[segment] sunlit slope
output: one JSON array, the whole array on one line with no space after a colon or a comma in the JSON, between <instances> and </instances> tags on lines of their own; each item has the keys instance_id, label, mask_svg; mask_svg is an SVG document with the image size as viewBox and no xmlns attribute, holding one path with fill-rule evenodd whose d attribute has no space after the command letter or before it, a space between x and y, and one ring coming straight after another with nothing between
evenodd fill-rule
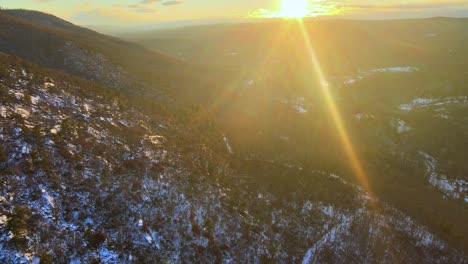
<instances>
[{"instance_id":1,"label":"sunlit slope","mask_svg":"<svg viewBox=\"0 0 468 264\"><path fill-rule=\"evenodd\" d=\"M140 44L152 50L164 53L178 59L205 67L219 83L218 91L242 82L255 81L256 87L263 86L268 90L274 89L282 92L289 89L308 90L310 86L316 83L313 69L311 69L301 31L296 20L272 20L267 22L236 24L207 25L136 33L122 37ZM466 47L468 43L468 36L464 33L468 28L467 19L433 18L432 19L377 21L329 20L305 20L304 23L324 73L329 78L340 78L377 68L400 66L410 66L430 68L435 71L453 69L459 69L466 61Z\"/></svg>"},{"instance_id":2,"label":"sunlit slope","mask_svg":"<svg viewBox=\"0 0 468 264\"><path fill-rule=\"evenodd\" d=\"M324 57L323 63L334 73L340 73L349 69L353 70L357 67L383 66L396 63L425 63L440 59L462 60L456 53L462 51L468 37L463 33L467 26L466 19L438 18L431 19L383 21L323 20L305 20L306 26L316 47L317 54ZM159 50L180 58L197 63L220 64L254 63L263 56L270 47L275 47L275 56L289 55L295 51L300 43L300 33L298 28L294 26L294 21L287 22L278 20L273 22L199 26L176 29L137 33L124 36L154 50ZM280 38L287 35L287 39Z\"/></svg>"}]
</instances>

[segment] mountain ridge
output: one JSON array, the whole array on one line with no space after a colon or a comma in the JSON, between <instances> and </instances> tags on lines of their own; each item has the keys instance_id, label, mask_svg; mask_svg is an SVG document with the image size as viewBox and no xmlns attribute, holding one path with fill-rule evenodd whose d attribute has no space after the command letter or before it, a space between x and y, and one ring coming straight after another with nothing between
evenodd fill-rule
<instances>
[{"instance_id":1,"label":"mountain ridge","mask_svg":"<svg viewBox=\"0 0 468 264\"><path fill-rule=\"evenodd\" d=\"M198 83L194 68L167 56L150 51L134 43L127 42L117 38L105 35L67 23L66 27L50 25L46 22L49 15L41 12L25 11L14 11L2 10L0 18L4 26L0 30L0 51L12 53L31 61L48 67L67 71L71 73L91 80L98 81L108 86L138 93L146 92L148 96L152 94L160 98L162 90L168 91L187 84L183 83ZM41 23L31 23L36 18L29 18L37 14L40 16ZM49 18L55 19L54 15ZM146 86L145 90L140 88Z\"/></svg>"}]
</instances>

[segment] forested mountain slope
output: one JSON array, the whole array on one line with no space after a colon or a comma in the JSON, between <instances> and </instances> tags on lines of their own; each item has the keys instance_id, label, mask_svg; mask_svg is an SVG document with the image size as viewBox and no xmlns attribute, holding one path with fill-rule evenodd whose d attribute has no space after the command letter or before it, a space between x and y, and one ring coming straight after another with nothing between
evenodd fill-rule
<instances>
[{"instance_id":1,"label":"forested mountain slope","mask_svg":"<svg viewBox=\"0 0 468 264\"><path fill-rule=\"evenodd\" d=\"M0 14L0 51L13 54L41 65L76 75L86 79L96 81L105 85L111 87L148 95L159 94L188 85L195 87L199 83L196 70L179 61L164 55L149 51L135 44L79 27L51 15L29 10L2 10Z\"/></svg>"},{"instance_id":2,"label":"forested mountain slope","mask_svg":"<svg viewBox=\"0 0 468 264\"><path fill-rule=\"evenodd\" d=\"M317 188L313 195L308 197L293 195L282 197L260 189L252 189L248 178L235 172L217 158L209 158L214 154L204 146L197 152L183 152L171 135L181 127L174 127L163 117L148 116L119 102L117 91L40 67L6 55L1 55L0 90L1 183L0 198L0 261L7 263L67 262L80 263L203 262L315 262L375 262L384 263L429 261L459 263L467 260L464 255L397 210L382 202L377 210L361 189L336 175L315 171L315 176L302 179L303 184L314 184Z\"/></svg>"},{"instance_id":3,"label":"forested mountain slope","mask_svg":"<svg viewBox=\"0 0 468 264\"><path fill-rule=\"evenodd\" d=\"M230 60L242 54L253 54L233 63L201 64L153 51L79 27L48 14L22 10L0 11L0 75L0 263L150 263L154 262L197 263L345 263L467 263L468 190L464 157L468 145L466 111L468 104L466 61L440 55L441 47L450 47L459 56L465 56L465 20L435 19L426 21L354 22L348 26L332 20L322 28L310 23L310 33L322 33L329 38L317 49L326 79L319 83L295 24L281 24L281 38L298 41L276 42L277 46L264 46L274 24L258 24L199 27L188 38L206 38L206 50L202 52L194 45L193 53L208 54L214 62ZM343 123L368 177L368 190L357 180L344 151L330 108L322 93L325 87L336 104ZM429 25L432 33L452 37L446 43L431 34L423 38L436 38L417 52L405 57L406 52L415 48L410 39L421 40L426 32L418 23ZM379 56L360 57L366 50L353 53L342 46L342 40L358 47L365 36L378 50ZM393 42L386 45L376 32L383 28L399 33ZM229 53L220 57L216 53L223 44ZM329 27L349 33L343 36L335 35ZM335 44L339 52L326 61ZM165 33L180 36L184 29ZM237 41L247 38L253 40L242 44ZM361 33L349 40L356 29Z\"/></svg>"}]
</instances>

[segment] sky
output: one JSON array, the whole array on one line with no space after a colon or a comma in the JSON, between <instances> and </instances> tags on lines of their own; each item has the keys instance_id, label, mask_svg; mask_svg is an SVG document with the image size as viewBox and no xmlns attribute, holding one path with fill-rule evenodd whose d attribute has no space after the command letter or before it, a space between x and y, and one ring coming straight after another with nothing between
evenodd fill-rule
<instances>
[{"instance_id":1,"label":"sky","mask_svg":"<svg viewBox=\"0 0 468 264\"><path fill-rule=\"evenodd\" d=\"M277 17L285 13L280 10L302 2L307 2L307 10L300 15L319 17L335 17L359 19L415 18L441 16L462 17L468 17L468 0L371 0L96 0L92 1L80 0L0 0L0 5L4 8L20 8L37 10L46 12L81 25L101 25L124 26L144 24L156 24L162 22L196 20L210 20L267 17Z\"/></svg>"}]
</instances>

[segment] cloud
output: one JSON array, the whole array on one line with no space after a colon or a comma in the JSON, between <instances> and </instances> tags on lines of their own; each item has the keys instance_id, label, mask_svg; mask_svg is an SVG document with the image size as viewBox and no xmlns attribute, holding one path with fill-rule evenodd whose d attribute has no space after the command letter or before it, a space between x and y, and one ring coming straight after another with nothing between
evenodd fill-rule
<instances>
[{"instance_id":1,"label":"cloud","mask_svg":"<svg viewBox=\"0 0 468 264\"><path fill-rule=\"evenodd\" d=\"M163 2L162 5L166 6L170 6L177 5L183 3L180 1L165 1L167 2Z\"/></svg>"},{"instance_id":2,"label":"cloud","mask_svg":"<svg viewBox=\"0 0 468 264\"><path fill-rule=\"evenodd\" d=\"M468 1L464 0L435 0L422 2L415 0L411 0L405 1L401 0L383 1L357 0L309 0L309 11L307 15L315 17L320 16L340 16L350 18L378 19L382 18L415 17L448 16L464 17L468 15ZM280 11L271 8L263 8L255 10L247 14L248 17L256 17L269 18L281 16Z\"/></svg>"},{"instance_id":3,"label":"cloud","mask_svg":"<svg viewBox=\"0 0 468 264\"><path fill-rule=\"evenodd\" d=\"M113 4L112 7L116 8L120 8L120 9L124 8L125 9L129 9L135 12L142 13L153 13L157 11L156 9L145 6L138 4L125 5L123 4Z\"/></svg>"},{"instance_id":4,"label":"cloud","mask_svg":"<svg viewBox=\"0 0 468 264\"><path fill-rule=\"evenodd\" d=\"M144 4L153 4L163 1L161 0L143 0L139 3Z\"/></svg>"},{"instance_id":5,"label":"cloud","mask_svg":"<svg viewBox=\"0 0 468 264\"><path fill-rule=\"evenodd\" d=\"M167 1L161 0L144 0L137 4L113 4L112 6L113 8L128 9L134 12L143 13L152 13L157 11L153 8L149 6L150 4L159 3L163 6L170 6L177 5L182 3L182 1L171 0Z\"/></svg>"},{"instance_id":6,"label":"cloud","mask_svg":"<svg viewBox=\"0 0 468 264\"><path fill-rule=\"evenodd\" d=\"M152 13L156 12L156 10L151 8L141 7L137 8L134 10L139 13Z\"/></svg>"},{"instance_id":7,"label":"cloud","mask_svg":"<svg viewBox=\"0 0 468 264\"><path fill-rule=\"evenodd\" d=\"M391 3L382 1L370 3L367 1L358 1L336 0L334 1L324 1L327 2L333 2L336 6L337 9L341 10L341 14L346 17L370 19L393 18L414 18L421 17L444 16L458 16L462 17L467 15L468 3L466 0L454 0L450 1L442 0L436 0L423 2L415 1L395 1Z\"/></svg>"},{"instance_id":8,"label":"cloud","mask_svg":"<svg viewBox=\"0 0 468 264\"><path fill-rule=\"evenodd\" d=\"M467 2L454 1L450 2L441 1L439 2L413 3L405 2L406 3L384 4L338 4L339 7L344 8L358 9L377 10L399 10L403 11L418 10L443 9L441 8L459 8L468 6Z\"/></svg>"},{"instance_id":9,"label":"cloud","mask_svg":"<svg viewBox=\"0 0 468 264\"><path fill-rule=\"evenodd\" d=\"M183 3L182 1L171 0L167 1L163 0L143 0L139 2L141 3L139 4L147 5L159 3L164 6L170 6L177 5Z\"/></svg>"}]
</instances>

